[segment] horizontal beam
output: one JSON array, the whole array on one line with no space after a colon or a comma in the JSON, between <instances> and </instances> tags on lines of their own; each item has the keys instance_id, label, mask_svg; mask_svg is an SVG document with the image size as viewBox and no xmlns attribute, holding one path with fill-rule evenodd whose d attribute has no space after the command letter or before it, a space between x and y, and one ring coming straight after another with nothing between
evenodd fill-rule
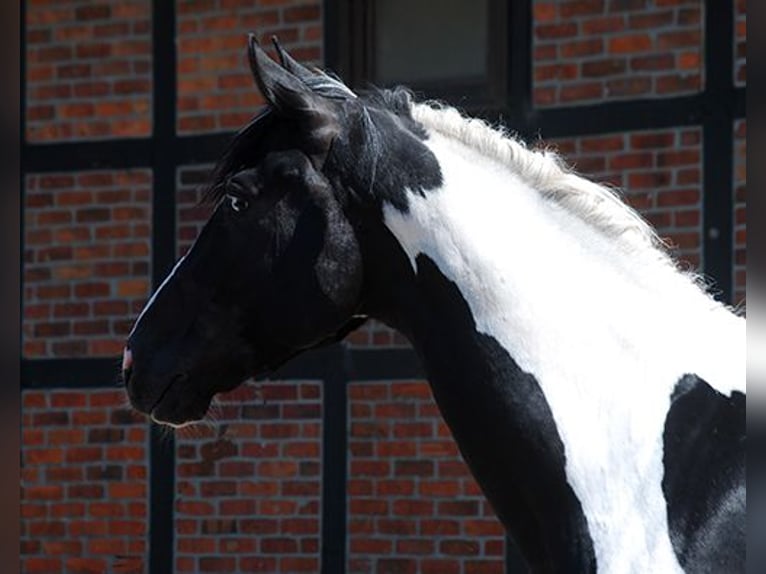
<instances>
[{"instance_id":1,"label":"horizontal beam","mask_svg":"<svg viewBox=\"0 0 766 574\"><path fill-rule=\"evenodd\" d=\"M61 358L57 359L21 359L21 389L78 388L106 388L115 387L120 384L120 360L116 358Z\"/></svg>"},{"instance_id":2,"label":"horizontal beam","mask_svg":"<svg viewBox=\"0 0 766 574\"><path fill-rule=\"evenodd\" d=\"M324 380L339 372L344 372L349 381L395 380L420 378L424 376L419 360L410 348L384 349L350 349L338 343L322 349L309 351L292 359L269 376L271 380L303 379ZM81 358L27 359L21 361L21 389L74 388L108 388L120 385L120 358Z\"/></svg>"},{"instance_id":3,"label":"horizontal beam","mask_svg":"<svg viewBox=\"0 0 766 574\"><path fill-rule=\"evenodd\" d=\"M728 93L702 93L690 96L610 102L561 108L535 108L525 112L508 114L507 110L486 110L481 116L491 119L501 118L507 127L528 138L553 138L594 135L606 133L667 128L701 124L707 116L723 105L734 120L746 117L746 88L732 88ZM91 169L122 169L149 167L153 164L152 138L136 138L81 142L77 141L46 144L24 144L22 150L22 172L27 173L86 170ZM168 144L172 149L170 155L175 166L215 162L221 155L233 136L233 131L212 134L172 136Z\"/></svg>"},{"instance_id":4,"label":"horizontal beam","mask_svg":"<svg viewBox=\"0 0 766 574\"><path fill-rule=\"evenodd\" d=\"M218 133L199 135L177 136L173 143L173 150L176 166L182 166L203 163L214 163L219 159L234 136L234 132L226 132L224 133Z\"/></svg>"},{"instance_id":5,"label":"horizontal beam","mask_svg":"<svg viewBox=\"0 0 766 574\"><path fill-rule=\"evenodd\" d=\"M77 141L46 144L23 144L21 162L22 174L32 173L65 172L102 169L116 169L147 168L152 166L151 138L137 138L135 139L112 139L101 141Z\"/></svg>"},{"instance_id":6,"label":"horizontal beam","mask_svg":"<svg viewBox=\"0 0 766 574\"><path fill-rule=\"evenodd\" d=\"M664 99L598 103L593 105L563 108L537 109L530 111L524 125L528 136L538 136L544 139L595 135L605 133L667 128L700 124L702 120L705 100L703 95Z\"/></svg>"}]
</instances>

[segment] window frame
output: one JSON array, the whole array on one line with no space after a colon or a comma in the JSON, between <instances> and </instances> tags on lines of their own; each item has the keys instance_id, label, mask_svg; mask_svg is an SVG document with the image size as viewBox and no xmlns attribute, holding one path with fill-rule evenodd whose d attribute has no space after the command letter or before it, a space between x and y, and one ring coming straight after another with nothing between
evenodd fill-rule
<instances>
[{"instance_id":1,"label":"window frame","mask_svg":"<svg viewBox=\"0 0 766 574\"><path fill-rule=\"evenodd\" d=\"M488 0L487 70L485 79L478 81L474 78L456 78L444 80L403 84L419 96L443 101L469 111L477 112L502 109L508 105L510 72L509 49L511 39L510 12L507 0ZM327 14L326 22L335 16L338 27L328 52L334 51L333 58L328 58L336 67L335 71L354 89L364 89L376 85L373 80L375 76L375 2L381 0L339 0L327 4L335 4L336 14Z\"/></svg>"}]
</instances>

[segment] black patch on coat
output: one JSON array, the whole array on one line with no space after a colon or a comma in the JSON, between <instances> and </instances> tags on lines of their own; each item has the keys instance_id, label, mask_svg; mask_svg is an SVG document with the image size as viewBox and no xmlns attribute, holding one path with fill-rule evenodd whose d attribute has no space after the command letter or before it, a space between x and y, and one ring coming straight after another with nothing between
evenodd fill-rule
<instances>
[{"instance_id":1,"label":"black patch on coat","mask_svg":"<svg viewBox=\"0 0 766 574\"><path fill-rule=\"evenodd\" d=\"M517 540L533 572L594 572L596 568L594 548L582 507L566 478L564 447L545 396L534 376L522 370L506 350L493 337L477 332L475 322L467 303L455 284L444 276L432 260L422 254L417 257L418 272L414 279L416 292L412 335L414 344L423 360L436 401L467 463L500 519Z\"/></svg>"},{"instance_id":2,"label":"black patch on coat","mask_svg":"<svg viewBox=\"0 0 766 574\"><path fill-rule=\"evenodd\" d=\"M735 391L728 397L720 393L696 375L688 374L679 380L671 397L672 402L666 419L664 433L664 474L662 485L666 501L672 545L682 567L688 572L707 572L714 573L745 572L745 462L746 402L744 393Z\"/></svg>"},{"instance_id":3,"label":"black patch on coat","mask_svg":"<svg viewBox=\"0 0 766 574\"><path fill-rule=\"evenodd\" d=\"M349 114L341 135L334 141L323 172L339 187L348 190L354 203L369 204L371 200L379 209L386 202L405 214L408 210L408 192L424 196L427 191L438 189L444 183L438 159L423 142L425 131L408 115L400 115L388 109L364 105L359 106L353 101L349 105Z\"/></svg>"}]
</instances>

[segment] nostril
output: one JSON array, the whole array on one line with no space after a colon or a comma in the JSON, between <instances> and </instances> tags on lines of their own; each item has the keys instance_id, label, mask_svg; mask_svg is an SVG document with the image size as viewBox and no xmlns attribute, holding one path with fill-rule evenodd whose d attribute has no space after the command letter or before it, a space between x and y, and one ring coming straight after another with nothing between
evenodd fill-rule
<instances>
[{"instance_id":1,"label":"nostril","mask_svg":"<svg viewBox=\"0 0 766 574\"><path fill-rule=\"evenodd\" d=\"M133 361L132 357L132 353L126 346L123 351L122 368L123 371L130 369L132 366Z\"/></svg>"},{"instance_id":2,"label":"nostril","mask_svg":"<svg viewBox=\"0 0 766 574\"><path fill-rule=\"evenodd\" d=\"M123 380L124 384L127 385L130 379L132 373L133 367L133 363L132 354L130 350L126 347L123 352L122 366Z\"/></svg>"}]
</instances>

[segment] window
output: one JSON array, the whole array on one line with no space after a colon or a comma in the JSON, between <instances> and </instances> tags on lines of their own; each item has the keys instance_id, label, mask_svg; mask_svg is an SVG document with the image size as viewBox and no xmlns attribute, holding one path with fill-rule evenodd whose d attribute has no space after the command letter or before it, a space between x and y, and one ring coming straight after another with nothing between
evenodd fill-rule
<instances>
[{"instance_id":1,"label":"window","mask_svg":"<svg viewBox=\"0 0 766 574\"><path fill-rule=\"evenodd\" d=\"M470 110L502 107L506 100L508 37L508 20L507 3L503 0L386 0L343 0L339 6L340 36L338 40L338 70L354 87L363 88L371 84L382 87L406 85L425 97L438 98Z\"/></svg>"}]
</instances>

